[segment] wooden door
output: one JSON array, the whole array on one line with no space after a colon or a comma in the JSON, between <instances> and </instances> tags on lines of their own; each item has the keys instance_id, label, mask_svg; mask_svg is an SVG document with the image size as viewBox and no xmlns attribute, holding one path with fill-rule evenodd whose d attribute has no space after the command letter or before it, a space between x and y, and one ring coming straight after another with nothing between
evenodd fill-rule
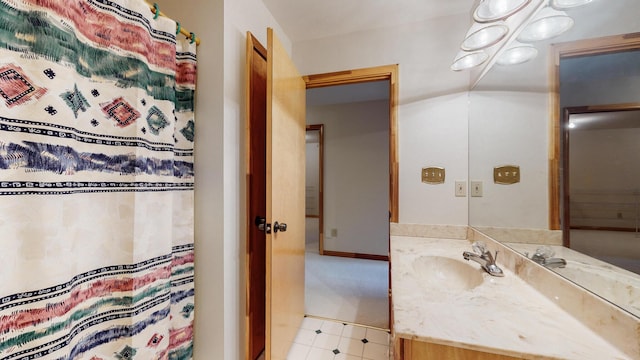
<instances>
[{"instance_id":1,"label":"wooden door","mask_svg":"<svg viewBox=\"0 0 640 360\"><path fill-rule=\"evenodd\" d=\"M246 161L247 169L247 186L246 190L247 198L247 223L246 262L246 325L247 329L246 350L246 360L257 360L265 348L266 330L265 326L266 316L266 302L265 298L266 288L266 236L264 230L259 228L260 220L265 218L266 214L266 101L267 73L267 51L251 33L247 33L247 82L246 86L247 106L247 127L246 131L247 155Z\"/></svg>"},{"instance_id":2,"label":"wooden door","mask_svg":"<svg viewBox=\"0 0 640 360\"><path fill-rule=\"evenodd\" d=\"M304 295L305 191L305 101L306 85L271 28L267 33L267 105L266 144L267 149L266 164L266 222L271 225L271 232L266 234L266 283L266 359L285 359L301 324L304 314Z\"/></svg>"}]
</instances>

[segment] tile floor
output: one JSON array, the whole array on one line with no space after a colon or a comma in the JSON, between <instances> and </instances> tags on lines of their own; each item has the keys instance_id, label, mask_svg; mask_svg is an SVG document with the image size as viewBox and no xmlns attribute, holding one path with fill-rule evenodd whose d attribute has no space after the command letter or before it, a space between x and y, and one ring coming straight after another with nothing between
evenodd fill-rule
<instances>
[{"instance_id":1,"label":"tile floor","mask_svg":"<svg viewBox=\"0 0 640 360\"><path fill-rule=\"evenodd\" d=\"M305 317L292 347L289 352L288 360L390 360L389 333L378 329L347 324L341 322L311 317Z\"/></svg>"}]
</instances>

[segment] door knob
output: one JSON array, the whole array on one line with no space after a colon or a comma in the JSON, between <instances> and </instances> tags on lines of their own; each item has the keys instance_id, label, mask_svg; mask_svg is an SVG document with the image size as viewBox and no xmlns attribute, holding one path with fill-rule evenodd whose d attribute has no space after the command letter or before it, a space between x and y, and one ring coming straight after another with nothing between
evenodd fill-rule
<instances>
[{"instance_id":1,"label":"door knob","mask_svg":"<svg viewBox=\"0 0 640 360\"><path fill-rule=\"evenodd\" d=\"M266 219L264 217L256 216L254 223L258 228L259 230L269 234L271 233L271 224L267 224L266 221Z\"/></svg>"},{"instance_id":2,"label":"door knob","mask_svg":"<svg viewBox=\"0 0 640 360\"><path fill-rule=\"evenodd\" d=\"M274 224L274 228L273 230L276 234L278 231L285 232L287 229L287 224L285 223L278 223L277 220Z\"/></svg>"}]
</instances>

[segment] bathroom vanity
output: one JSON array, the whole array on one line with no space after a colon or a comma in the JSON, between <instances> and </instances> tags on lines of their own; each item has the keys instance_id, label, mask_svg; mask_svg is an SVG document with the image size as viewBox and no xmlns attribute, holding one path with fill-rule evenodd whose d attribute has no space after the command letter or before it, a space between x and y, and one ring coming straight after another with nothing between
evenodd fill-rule
<instances>
[{"instance_id":1,"label":"bathroom vanity","mask_svg":"<svg viewBox=\"0 0 640 360\"><path fill-rule=\"evenodd\" d=\"M466 227L424 226L391 224L391 249L394 359L586 359L640 359L640 322L632 316L544 268L496 241ZM474 240L482 240L491 252L498 251L497 263L505 273L503 277L491 276L475 262L463 260L462 253L470 250Z\"/></svg>"}]
</instances>

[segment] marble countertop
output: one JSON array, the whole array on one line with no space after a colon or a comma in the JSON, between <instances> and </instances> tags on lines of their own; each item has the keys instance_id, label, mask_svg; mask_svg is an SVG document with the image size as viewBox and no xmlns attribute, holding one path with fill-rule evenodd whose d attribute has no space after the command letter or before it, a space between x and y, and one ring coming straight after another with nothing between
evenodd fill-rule
<instances>
[{"instance_id":1,"label":"marble countertop","mask_svg":"<svg viewBox=\"0 0 640 360\"><path fill-rule=\"evenodd\" d=\"M556 253L552 256L565 259L567 263L565 267L549 269L589 290L636 316L640 318L640 276L634 273L565 247L553 245L549 247ZM540 245L519 243L509 243L504 245L530 257Z\"/></svg>"},{"instance_id":2,"label":"marble countertop","mask_svg":"<svg viewBox=\"0 0 640 360\"><path fill-rule=\"evenodd\" d=\"M464 240L442 239L415 237L391 236L392 287L394 319L394 332L399 338L411 339L528 359L563 359L598 360L631 359L525 282L513 272L503 267L505 277L493 277L483 271L478 263L465 261L462 257L462 251L471 251L470 241ZM427 287L423 278L429 274L418 274L414 261L424 255L450 258L476 268L482 274L482 283L471 290L455 290L445 286L434 291L432 281ZM499 256L497 263L501 266Z\"/></svg>"}]
</instances>

